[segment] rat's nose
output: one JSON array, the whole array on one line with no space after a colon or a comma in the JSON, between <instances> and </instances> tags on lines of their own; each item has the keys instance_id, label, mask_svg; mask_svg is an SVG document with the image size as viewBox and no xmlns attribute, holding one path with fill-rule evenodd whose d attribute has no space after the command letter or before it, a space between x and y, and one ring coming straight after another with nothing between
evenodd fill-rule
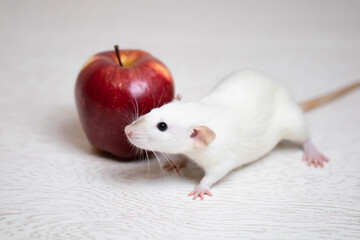
<instances>
[{"instance_id":1,"label":"rat's nose","mask_svg":"<svg viewBox=\"0 0 360 240\"><path fill-rule=\"evenodd\" d=\"M125 135L126 133L127 137L131 137L132 135L132 131L131 131L129 126L126 126L125 129Z\"/></svg>"}]
</instances>

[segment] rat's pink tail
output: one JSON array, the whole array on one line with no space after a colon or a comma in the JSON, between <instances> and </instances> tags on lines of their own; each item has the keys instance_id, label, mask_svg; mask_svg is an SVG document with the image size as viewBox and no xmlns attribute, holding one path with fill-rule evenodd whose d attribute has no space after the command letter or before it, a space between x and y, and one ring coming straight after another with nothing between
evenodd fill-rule
<instances>
[{"instance_id":1,"label":"rat's pink tail","mask_svg":"<svg viewBox=\"0 0 360 240\"><path fill-rule=\"evenodd\" d=\"M305 112L324 104L336 99L341 96L342 96L351 91L357 88L360 88L360 82L356 82L352 84L351 84L333 92L329 93L313 99L300 103L299 104L299 105Z\"/></svg>"}]
</instances>

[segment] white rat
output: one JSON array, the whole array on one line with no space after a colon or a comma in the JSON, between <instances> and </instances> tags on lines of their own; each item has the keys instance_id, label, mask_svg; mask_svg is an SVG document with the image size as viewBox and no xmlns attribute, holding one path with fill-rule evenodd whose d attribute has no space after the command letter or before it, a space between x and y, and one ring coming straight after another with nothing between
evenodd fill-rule
<instances>
[{"instance_id":1,"label":"white rat","mask_svg":"<svg viewBox=\"0 0 360 240\"><path fill-rule=\"evenodd\" d=\"M248 71L241 71L233 74L223 81L208 95L198 101L186 102L174 101L152 111L136 120L125 128L125 133L132 144L141 149L172 154L183 154L204 169L205 174L200 183L189 195L195 199L199 196L202 200L205 195L213 196L209 188L232 170L260 158L272 150L281 140L287 140L302 144L304 151L303 160L310 165L323 167L324 163L330 161L316 149L311 141L306 122L302 110L307 110L337 97L355 88L360 86L359 82L343 89L319 98L300 104L295 103L284 86L258 72ZM179 168L185 166L186 160L179 158L165 164L164 168L168 170Z\"/></svg>"}]
</instances>

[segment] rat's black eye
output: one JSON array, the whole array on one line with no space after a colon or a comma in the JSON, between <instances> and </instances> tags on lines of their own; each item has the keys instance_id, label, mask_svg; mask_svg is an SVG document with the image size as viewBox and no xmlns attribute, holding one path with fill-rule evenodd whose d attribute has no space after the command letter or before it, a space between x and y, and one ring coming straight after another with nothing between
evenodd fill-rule
<instances>
[{"instance_id":1,"label":"rat's black eye","mask_svg":"<svg viewBox=\"0 0 360 240\"><path fill-rule=\"evenodd\" d=\"M161 122L157 124L157 128L161 131L165 131L167 128L167 124L163 122Z\"/></svg>"}]
</instances>

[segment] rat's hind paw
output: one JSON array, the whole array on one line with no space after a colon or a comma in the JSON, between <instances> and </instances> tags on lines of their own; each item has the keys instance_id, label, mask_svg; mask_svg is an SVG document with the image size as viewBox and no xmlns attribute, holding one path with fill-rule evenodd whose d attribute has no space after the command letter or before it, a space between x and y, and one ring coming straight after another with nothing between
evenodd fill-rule
<instances>
[{"instance_id":1,"label":"rat's hind paw","mask_svg":"<svg viewBox=\"0 0 360 240\"><path fill-rule=\"evenodd\" d=\"M209 187L200 185L198 185L193 191L188 194L188 196L193 196L193 200L196 200L198 196L201 200L204 200L204 195L212 196L212 194Z\"/></svg>"},{"instance_id":2,"label":"rat's hind paw","mask_svg":"<svg viewBox=\"0 0 360 240\"><path fill-rule=\"evenodd\" d=\"M325 162L329 162L329 159L318 151L309 139L304 145L304 150L303 161L307 162L308 166L315 165L313 166L317 168L318 166L322 168L323 168Z\"/></svg>"}]
</instances>

